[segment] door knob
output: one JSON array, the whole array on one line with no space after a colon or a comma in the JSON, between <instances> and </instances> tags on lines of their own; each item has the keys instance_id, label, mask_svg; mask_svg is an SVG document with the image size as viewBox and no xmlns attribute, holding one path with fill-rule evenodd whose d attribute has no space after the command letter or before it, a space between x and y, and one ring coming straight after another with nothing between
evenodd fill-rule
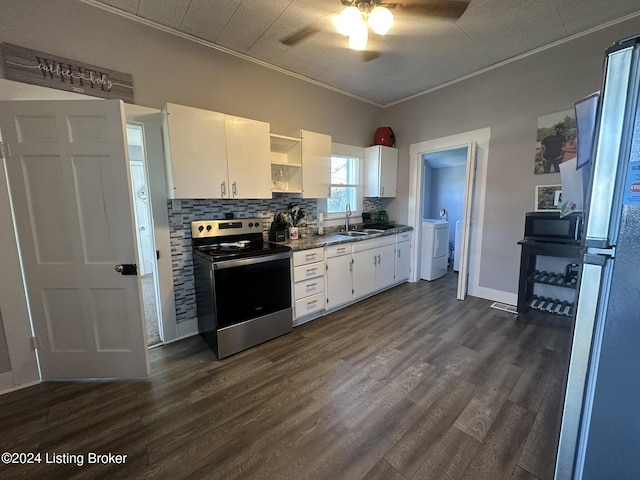
<instances>
[{"instance_id":1,"label":"door knob","mask_svg":"<svg viewBox=\"0 0 640 480\"><path fill-rule=\"evenodd\" d=\"M137 275L137 265L135 264L119 264L115 266L115 271L122 274L123 275Z\"/></svg>"}]
</instances>

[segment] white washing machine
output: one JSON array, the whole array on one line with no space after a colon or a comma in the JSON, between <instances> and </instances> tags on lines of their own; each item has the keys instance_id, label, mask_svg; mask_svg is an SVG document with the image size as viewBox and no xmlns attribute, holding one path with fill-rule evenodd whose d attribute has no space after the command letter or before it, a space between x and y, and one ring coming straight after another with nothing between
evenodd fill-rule
<instances>
[{"instance_id":1,"label":"white washing machine","mask_svg":"<svg viewBox=\"0 0 640 480\"><path fill-rule=\"evenodd\" d=\"M438 219L423 219L422 228L422 242L421 261L420 278L431 281L441 277L447 274L449 247L449 222L444 222Z\"/></svg>"}]
</instances>

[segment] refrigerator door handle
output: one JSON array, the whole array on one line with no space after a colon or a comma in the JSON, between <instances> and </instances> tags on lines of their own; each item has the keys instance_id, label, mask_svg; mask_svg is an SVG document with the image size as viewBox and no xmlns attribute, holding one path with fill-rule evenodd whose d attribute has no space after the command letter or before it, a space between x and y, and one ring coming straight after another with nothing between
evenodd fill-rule
<instances>
[{"instance_id":1,"label":"refrigerator door handle","mask_svg":"<svg viewBox=\"0 0 640 480\"><path fill-rule=\"evenodd\" d=\"M634 101L629 98L630 84L634 81L632 72L637 62L632 46L609 54L607 64L600 109L600 116L594 151L590 197L588 203L585 237L585 246L606 247L613 244L617 232L611 231L613 225L617 225L620 213L616 206L622 204L617 197L621 189L619 185L623 182L626 169L624 159L628 157L626 137L629 133L627 126L630 122L631 109L627 107Z\"/></svg>"},{"instance_id":2,"label":"refrigerator door handle","mask_svg":"<svg viewBox=\"0 0 640 480\"><path fill-rule=\"evenodd\" d=\"M608 287L613 261L609 256L586 254L583 260L579 289L569 367L554 480L572 480L576 470L581 470L585 445L580 438L589 427L584 423L590 409L589 380L592 358L598 351L598 336L598 315L603 306L599 300L608 294Z\"/></svg>"}]
</instances>

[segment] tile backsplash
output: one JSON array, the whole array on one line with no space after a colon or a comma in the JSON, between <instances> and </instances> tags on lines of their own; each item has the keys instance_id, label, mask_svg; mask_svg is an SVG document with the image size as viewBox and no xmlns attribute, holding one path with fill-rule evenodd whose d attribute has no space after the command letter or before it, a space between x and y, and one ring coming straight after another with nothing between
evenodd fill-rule
<instances>
[{"instance_id":1,"label":"tile backsplash","mask_svg":"<svg viewBox=\"0 0 640 480\"><path fill-rule=\"evenodd\" d=\"M189 199L169 200L167 204L170 232L171 251L176 310L176 321L179 323L197 318L193 261L192 254L191 222L195 220L224 219L225 213L233 213L236 218L248 218L259 217L264 218L264 229L268 229L275 214L286 211L291 202L296 203L311 217L314 225L317 218L317 199L305 199L284 194L276 194L273 199L241 200ZM380 210L382 206L380 199L374 198L364 198L363 211L373 211Z\"/></svg>"},{"instance_id":2,"label":"tile backsplash","mask_svg":"<svg viewBox=\"0 0 640 480\"><path fill-rule=\"evenodd\" d=\"M224 219L225 213L233 213L236 218L247 218L260 217L264 218L264 228L268 229L275 213L287 211L289 203L294 202L315 220L317 216L317 199L304 199L287 195L279 195L272 199L246 200L182 199L168 201L168 213L170 232L171 251L176 309L176 319L178 323L197 318L192 251L191 222L195 220Z\"/></svg>"}]
</instances>

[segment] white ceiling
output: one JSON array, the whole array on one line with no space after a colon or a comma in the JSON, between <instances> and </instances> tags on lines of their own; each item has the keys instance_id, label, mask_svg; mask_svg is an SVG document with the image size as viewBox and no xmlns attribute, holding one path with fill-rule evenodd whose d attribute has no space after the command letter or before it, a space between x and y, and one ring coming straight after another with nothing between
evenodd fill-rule
<instances>
[{"instance_id":1,"label":"white ceiling","mask_svg":"<svg viewBox=\"0 0 640 480\"><path fill-rule=\"evenodd\" d=\"M396 15L395 24L386 36L373 38L374 48L383 55L369 62L361 61L361 53L347 49L347 39L332 30L328 21L326 29L291 47L280 43L280 39L316 21L329 18L344 8L339 0L83 0L89 3L163 29L189 35L211 44L292 73L379 105L387 105L434 88L521 55L563 40L607 23L631 16L640 15L640 2L636 0L472 0L464 15L456 21L420 16Z\"/></svg>"}]
</instances>

